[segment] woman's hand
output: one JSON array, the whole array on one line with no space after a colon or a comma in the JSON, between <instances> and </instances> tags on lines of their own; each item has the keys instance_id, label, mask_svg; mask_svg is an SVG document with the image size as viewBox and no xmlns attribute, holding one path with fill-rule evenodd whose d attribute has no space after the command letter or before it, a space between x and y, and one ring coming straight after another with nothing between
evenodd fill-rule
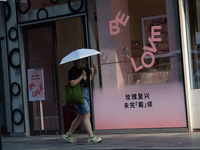
<instances>
[{"instance_id":1,"label":"woman's hand","mask_svg":"<svg viewBox=\"0 0 200 150\"><path fill-rule=\"evenodd\" d=\"M95 63L90 70L90 80L93 80L94 79L96 74L97 74L97 65Z\"/></svg>"},{"instance_id":2,"label":"woman's hand","mask_svg":"<svg viewBox=\"0 0 200 150\"><path fill-rule=\"evenodd\" d=\"M97 68L97 65L95 63L93 66L94 70L98 69Z\"/></svg>"},{"instance_id":3,"label":"woman's hand","mask_svg":"<svg viewBox=\"0 0 200 150\"><path fill-rule=\"evenodd\" d=\"M97 65L95 63L93 66L94 71L94 75L98 74L97 73Z\"/></svg>"},{"instance_id":4,"label":"woman's hand","mask_svg":"<svg viewBox=\"0 0 200 150\"><path fill-rule=\"evenodd\" d=\"M87 79L87 75L85 71L86 70L83 70L81 75L82 79L86 80Z\"/></svg>"}]
</instances>

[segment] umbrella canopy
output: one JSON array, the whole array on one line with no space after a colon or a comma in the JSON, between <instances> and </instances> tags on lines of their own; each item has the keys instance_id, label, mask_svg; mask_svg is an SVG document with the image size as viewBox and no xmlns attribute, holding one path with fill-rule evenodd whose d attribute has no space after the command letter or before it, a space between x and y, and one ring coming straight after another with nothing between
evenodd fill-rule
<instances>
[{"instance_id":1,"label":"umbrella canopy","mask_svg":"<svg viewBox=\"0 0 200 150\"><path fill-rule=\"evenodd\" d=\"M60 65L66 63L74 61L80 59L95 55L100 54L100 52L96 50L92 49L78 49L74 51L73 51L66 56L61 60Z\"/></svg>"}]
</instances>

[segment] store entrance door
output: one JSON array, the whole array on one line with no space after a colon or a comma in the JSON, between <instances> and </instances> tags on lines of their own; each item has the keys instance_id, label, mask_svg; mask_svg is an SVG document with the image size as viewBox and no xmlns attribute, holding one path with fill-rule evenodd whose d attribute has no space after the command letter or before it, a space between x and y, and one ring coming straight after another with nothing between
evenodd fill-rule
<instances>
[{"instance_id":1,"label":"store entrance door","mask_svg":"<svg viewBox=\"0 0 200 150\"><path fill-rule=\"evenodd\" d=\"M69 83L68 78L68 73L71 68L74 64L75 63L71 62L65 64L59 65L63 57L64 57L74 50L82 48L86 48L87 46L85 30L85 16L80 16L76 17L73 17L55 21L56 27L56 37L57 41L56 46L57 61L58 73L57 71L58 77L59 93L61 109L63 110L61 114L62 127L63 131L64 132L68 131L69 127L70 127L71 123L76 116L76 111L74 107L70 106L65 106L66 100L66 95L65 86ZM84 125L81 125L78 129L83 130L81 129L85 129L81 127ZM90 62L86 63L89 64L89 63Z\"/></svg>"},{"instance_id":2,"label":"store entrance door","mask_svg":"<svg viewBox=\"0 0 200 150\"><path fill-rule=\"evenodd\" d=\"M57 71L56 64L55 45L56 41L55 36L55 22L47 23L36 25L32 25L24 28L24 38L26 58L26 66L27 70L30 69L43 69L44 78L44 82L45 100L43 101L33 101L29 102L29 106L30 122L31 135L52 134L58 134L60 133L59 110L57 83L56 73Z\"/></svg>"},{"instance_id":3,"label":"store entrance door","mask_svg":"<svg viewBox=\"0 0 200 150\"><path fill-rule=\"evenodd\" d=\"M44 78L45 100L41 101L29 102L30 126L31 131L31 135L50 134L59 134L65 132L72 121L75 117L75 110L73 110L73 113L69 112L70 109L65 107L66 97L65 89L65 85L68 84L68 72L70 68L74 65L73 62L67 63L68 64L59 65L63 57L64 57L72 51L80 48L87 47L86 41L85 26L85 16L78 16L54 21L49 23L44 23L36 25L27 26L23 28L25 49L26 61L26 69L43 69L44 74Z\"/></svg>"}]
</instances>

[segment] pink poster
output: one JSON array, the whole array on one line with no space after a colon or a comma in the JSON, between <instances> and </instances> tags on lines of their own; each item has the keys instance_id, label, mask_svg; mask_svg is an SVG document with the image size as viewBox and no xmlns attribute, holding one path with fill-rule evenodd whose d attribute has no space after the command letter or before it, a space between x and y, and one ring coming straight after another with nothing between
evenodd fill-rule
<instances>
[{"instance_id":1,"label":"pink poster","mask_svg":"<svg viewBox=\"0 0 200 150\"><path fill-rule=\"evenodd\" d=\"M28 72L28 81L29 97L29 101L34 101L45 100L44 87L44 82L43 69L29 69Z\"/></svg>"}]
</instances>

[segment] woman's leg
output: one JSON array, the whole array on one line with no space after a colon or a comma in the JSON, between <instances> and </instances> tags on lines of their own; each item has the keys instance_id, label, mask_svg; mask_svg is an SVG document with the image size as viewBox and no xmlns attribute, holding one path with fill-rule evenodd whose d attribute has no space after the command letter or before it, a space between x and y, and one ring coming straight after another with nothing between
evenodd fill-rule
<instances>
[{"instance_id":1,"label":"woman's leg","mask_svg":"<svg viewBox=\"0 0 200 150\"><path fill-rule=\"evenodd\" d=\"M75 118L71 124L71 126L69 130L66 134L67 135L68 135L72 134L79 125L84 118L84 115L80 115L78 114L76 118Z\"/></svg>"},{"instance_id":2,"label":"woman's leg","mask_svg":"<svg viewBox=\"0 0 200 150\"><path fill-rule=\"evenodd\" d=\"M84 120L84 124L87 132L90 138L88 139L88 143L98 143L102 141L102 138L98 137L94 135L93 134L93 133L90 120L90 113L88 113L83 116L85 116Z\"/></svg>"},{"instance_id":3,"label":"woman's leg","mask_svg":"<svg viewBox=\"0 0 200 150\"><path fill-rule=\"evenodd\" d=\"M90 117L90 113L88 113L84 115L84 124L87 132L89 136L90 137L94 136L93 135L91 124Z\"/></svg>"}]
</instances>

